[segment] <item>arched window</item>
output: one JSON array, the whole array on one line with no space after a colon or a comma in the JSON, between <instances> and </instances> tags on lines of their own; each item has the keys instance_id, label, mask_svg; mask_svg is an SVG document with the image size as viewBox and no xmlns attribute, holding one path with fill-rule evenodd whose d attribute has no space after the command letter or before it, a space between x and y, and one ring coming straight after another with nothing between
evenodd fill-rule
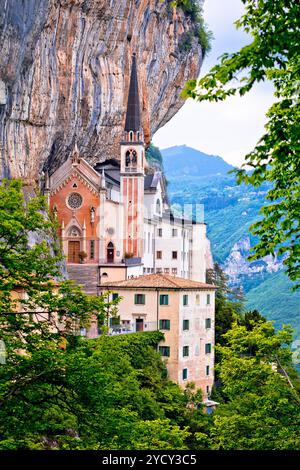
<instances>
[{"instance_id":1,"label":"arched window","mask_svg":"<svg viewBox=\"0 0 300 470\"><path fill-rule=\"evenodd\" d=\"M129 134L129 141L132 142L133 140L133 131L130 131Z\"/></svg>"},{"instance_id":2,"label":"arched window","mask_svg":"<svg viewBox=\"0 0 300 470\"><path fill-rule=\"evenodd\" d=\"M113 263L114 261L114 244L111 242L109 242L107 246L107 262L109 263Z\"/></svg>"},{"instance_id":3,"label":"arched window","mask_svg":"<svg viewBox=\"0 0 300 470\"><path fill-rule=\"evenodd\" d=\"M161 203L160 199L157 199L156 204L156 213L160 215L161 215Z\"/></svg>"},{"instance_id":4,"label":"arched window","mask_svg":"<svg viewBox=\"0 0 300 470\"><path fill-rule=\"evenodd\" d=\"M140 133L138 130L137 132L137 140L138 142L140 137Z\"/></svg>"},{"instance_id":5,"label":"arched window","mask_svg":"<svg viewBox=\"0 0 300 470\"><path fill-rule=\"evenodd\" d=\"M125 156L125 163L126 167L132 166L136 166L137 162L137 154L136 150L132 149L128 149Z\"/></svg>"}]
</instances>

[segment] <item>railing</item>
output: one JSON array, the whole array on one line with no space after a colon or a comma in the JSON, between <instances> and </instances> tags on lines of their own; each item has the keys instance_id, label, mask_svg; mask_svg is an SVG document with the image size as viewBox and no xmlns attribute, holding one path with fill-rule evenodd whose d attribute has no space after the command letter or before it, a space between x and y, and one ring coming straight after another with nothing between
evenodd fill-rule
<instances>
[{"instance_id":1,"label":"railing","mask_svg":"<svg viewBox=\"0 0 300 470\"><path fill-rule=\"evenodd\" d=\"M137 328L136 323L134 322L130 322L130 324L126 325L114 325L109 328L109 330L108 334L112 336L112 335L127 334L140 332L157 331L157 322L149 322L145 321L142 329Z\"/></svg>"},{"instance_id":2,"label":"railing","mask_svg":"<svg viewBox=\"0 0 300 470\"><path fill-rule=\"evenodd\" d=\"M124 262L125 266L129 266L137 264L141 264L141 257L133 257L131 258L124 258L122 261Z\"/></svg>"},{"instance_id":3,"label":"railing","mask_svg":"<svg viewBox=\"0 0 300 470\"><path fill-rule=\"evenodd\" d=\"M135 173L137 172L137 168L135 167L125 167L125 172L128 173Z\"/></svg>"}]
</instances>

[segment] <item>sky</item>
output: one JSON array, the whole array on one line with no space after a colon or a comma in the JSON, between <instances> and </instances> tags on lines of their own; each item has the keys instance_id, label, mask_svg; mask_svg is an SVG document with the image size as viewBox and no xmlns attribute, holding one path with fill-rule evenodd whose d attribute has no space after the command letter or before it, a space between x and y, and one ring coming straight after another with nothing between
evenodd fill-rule
<instances>
[{"instance_id":1,"label":"sky","mask_svg":"<svg viewBox=\"0 0 300 470\"><path fill-rule=\"evenodd\" d=\"M274 100L272 83L262 83L254 86L252 90L242 98L238 96L228 98L225 102L213 103L198 103L189 99L174 117L162 128L153 135L153 143L161 149L167 148L176 145L187 145L211 155L218 155L232 165L239 166L243 163L245 155L252 150L263 133L266 120L265 114ZM234 52L252 40L243 31L237 30L233 22L242 15L244 7L241 0L205 0L204 7L204 17L209 28L213 32L214 38L211 51L205 59L201 69L200 76L204 76L216 62L219 56L226 52Z\"/></svg>"}]
</instances>

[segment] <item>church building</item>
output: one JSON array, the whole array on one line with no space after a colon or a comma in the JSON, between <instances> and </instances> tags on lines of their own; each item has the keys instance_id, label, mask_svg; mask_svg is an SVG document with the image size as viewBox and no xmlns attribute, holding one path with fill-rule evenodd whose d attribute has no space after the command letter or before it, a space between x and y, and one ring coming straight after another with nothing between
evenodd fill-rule
<instances>
[{"instance_id":1,"label":"church building","mask_svg":"<svg viewBox=\"0 0 300 470\"><path fill-rule=\"evenodd\" d=\"M70 278L81 284L87 293L99 294L108 287L126 289L126 281L137 279L145 279L156 274L155 283L170 283L172 294L179 306L182 299L176 297L182 284L191 292L190 299L203 292L211 298L210 317L213 323L213 303L215 287L205 284L206 269L212 267L208 262L209 243L206 236L206 226L202 221L192 220L184 215L179 217L173 213L168 200L165 178L161 171L151 168L146 160L145 147L140 112L140 102L136 58L133 54L124 131L120 141L120 154L92 166L82 157L76 145L70 158L63 163L56 171L46 178L45 193L48 197L50 208L56 216L60 228L59 232ZM136 322L138 310L130 318L131 312L124 309L120 302L120 318L133 325L132 331L146 330L147 321L144 315L144 322ZM197 383L205 384L205 390L212 385L212 373L203 379L197 367L193 365L190 370L197 370L198 377ZM198 321L204 323L207 312L195 304ZM213 371L213 359L211 354L209 363L203 365L203 373L206 366ZM176 288L172 290L172 278L182 280ZM172 370L172 377L177 377L178 373L173 370L177 363L174 355ZM154 316L155 329L159 329L159 321L165 319ZM202 331L201 341L204 345L207 329L201 327ZM191 349L201 356L197 341L197 348L194 342ZM172 310L173 326L175 322L176 312L183 309ZM209 343L213 348L213 337L211 328ZM177 324L176 337L181 338L180 329ZM147 281L143 287L143 294L148 285ZM185 333L185 342L189 335L186 329ZM197 362L197 356L192 359Z\"/></svg>"}]
</instances>

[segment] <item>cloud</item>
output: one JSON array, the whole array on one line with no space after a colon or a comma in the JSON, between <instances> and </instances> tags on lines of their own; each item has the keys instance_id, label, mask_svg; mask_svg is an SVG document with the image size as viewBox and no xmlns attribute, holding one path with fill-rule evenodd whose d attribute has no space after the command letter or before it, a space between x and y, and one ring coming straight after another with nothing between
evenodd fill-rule
<instances>
[{"instance_id":1,"label":"cloud","mask_svg":"<svg viewBox=\"0 0 300 470\"><path fill-rule=\"evenodd\" d=\"M173 119L155 134L153 142L161 148L184 144L203 151L209 154L219 155L233 165L241 165L246 154L253 149L255 145L264 132L264 126L266 121L265 114L274 100L272 83L262 83L255 86L250 93L243 97L230 97L225 102L213 103L197 103L189 99ZM243 14L243 3L239 0L206 0L204 12L206 20L215 37L212 50L202 68L201 75L207 72L216 62L218 57L225 52L233 52L249 42L250 38L244 32L236 30L233 22Z\"/></svg>"}]
</instances>

